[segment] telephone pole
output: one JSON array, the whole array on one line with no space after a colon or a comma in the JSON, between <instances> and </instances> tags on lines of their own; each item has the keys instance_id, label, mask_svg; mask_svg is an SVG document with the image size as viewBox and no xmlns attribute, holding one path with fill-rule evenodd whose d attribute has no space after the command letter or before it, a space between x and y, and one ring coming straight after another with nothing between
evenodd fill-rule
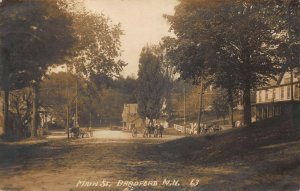
<instances>
[{"instance_id":1,"label":"telephone pole","mask_svg":"<svg viewBox=\"0 0 300 191\"><path fill-rule=\"evenodd\" d=\"M186 94L185 90L186 92L185 87L184 85L184 133L186 134L186 95L185 94Z\"/></svg>"},{"instance_id":2,"label":"telephone pole","mask_svg":"<svg viewBox=\"0 0 300 191\"><path fill-rule=\"evenodd\" d=\"M90 111L89 120L89 126L91 129L92 125L91 116L91 112Z\"/></svg>"},{"instance_id":3,"label":"telephone pole","mask_svg":"<svg viewBox=\"0 0 300 191\"><path fill-rule=\"evenodd\" d=\"M67 90L67 132L68 140L70 138L69 123L69 88L68 84L69 86L68 77L68 65L66 65L67 73L67 79L66 84L67 88L66 86Z\"/></svg>"},{"instance_id":4,"label":"telephone pole","mask_svg":"<svg viewBox=\"0 0 300 191\"><path fill-rule=\"evenodd\" d=\"M78 118L78 81L76 78L76 99L75 100L76 104L75 113L75 123L74 127L77 128Z\"/></svg>"},{"instance_id":5,"label":"telephone pole","mask_svg":"<svg viewBox=\"0 0 300 191\"><path fill-rule=\"evenodd\" d=\"M199 108L198 119L197 130L197 134L200 134L201 126L200 128L202 114L202 110L203 94L203 77L201 77L200 88L200 99L199 103L200 101Z\"/></svg>"}]
</instances>

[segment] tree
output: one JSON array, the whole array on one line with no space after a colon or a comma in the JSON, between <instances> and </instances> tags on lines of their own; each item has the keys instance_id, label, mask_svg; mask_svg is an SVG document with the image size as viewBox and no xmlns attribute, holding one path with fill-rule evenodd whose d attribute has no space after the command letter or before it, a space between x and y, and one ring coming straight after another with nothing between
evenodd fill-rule
<instances>
[{"instance_id":1,"label":"tree","mask_svg":"<svg viewBox=\"0 0 300 191\"><path fill-rule=\"evenodd\" d=\"M146 45L142 50L139 61L139 67L137 83L137 94L138 112L141 117L149 119L152 124L153 119L158 119L160 116L163 103L165 82L165 76L163 75L161 66L158 57L154 54L152 48Z\"/></svg>"},{"instance_id":2,"label":"tree","mask_svg":"<svg viewBox=\"0 0 300 191\"><path fill-rule=\"evenodd\" d=\"M37 109L37 96L38 85L40 81L50 65L60 62L59 61L73 43L72 31L70 27L71 21L58 6L55 1L40 0L42 1L24 0L12 1L4 0L0 5L1 12L0 15L1 27L0 31L1 67L1 86L4 93L4 128L8 131L8 101L9 91L27 86L31 84L34 88L34 92L32 128L31 136L35 136Z\"/></svg>"},{"instance_id":3,"label":"tree","mask_svg":"<svg viewBox=\"0 0 300 191\"><path fill-rule=\"evenodd\" d=\"M22 89L13 91L11 92L10 101L10 106L11 114L14 116L10 116L11 121L16 122L13 124L17 124L14 127L16 131L17 132L13 132L14 135L18 135L23 137L27 137L30 132L29 133L29 128L31 120L32 104L32 89L27 87Z\"/></svg>"},{"instance_id":4,"label":"tree","mask_svg":"<svg viewBox=\"0 0 300 191\"><path fill-rule=\"evenodd\" d=\"M231 80L235 80L229 87L219 80L216 81L217 85L233 90L238 89L243 92L244 118L244 122L247 126L251 124L251 107L250 98L251 90L258 86L266 84L268 79L275 76L279 71L279 63L276 58L276 51L271 47L275 47L278 43L274 37L275 35L274 25L269 24L269 14L270 6L269 1L225 1L221 2L195 1L182 0L176 8L175 16L166 16L171 24L171 29L175 31L178 41L175 51L179 52L183 49L190 49L189 54L179 54L186 62L179 62L184 64L178 64L178 59L174 63L180 66L181 76L198 80L202 73L200 71L204 69L214 78L219 75L226 77L232 75ZM193 64L189 64L194 60L200 60ZM226 67L222 66L225 61Z\"/></svg>"},{"instance_id":5,"label":"tree","mask_svg":"<svg viewBox=\"0 0 300 191\"><path fill-rule=\"evenodd\" d=\"M165 84L164 91L165 89L164 103L165 107L164 107L163 111L168 117L170 119L174 105L172 105L171 97L172 91L173 90L176 77L176 68L172 63L170 59L167 55L168 51L169 53L171 48L172 49L175 42L175 39L170 37L163 37L161 41L158 45L152 46L153 53L158 57L162 72L165 77Z\"/></svg>"},{"instance_id":6,"label":"tree","mask_svg":"<svg viewBox=\"0 0 300 191\"><path fill-rule=\"evenodd\" d=\"M78 121L80 126L89 126L90 118L92 125L99 125L99 120L105 119L106 121L111 120L111 122L118 123L122 120L121 116L123 109L124 103L137 103L133 93L135 90L136 84L136 80L130 77L114 79L108 86L101 85L101 88L92 81L77 77L76 75L64 72L52 73L45 78L41 84L41 106L47 109L49 113L55 120L56 123L63 127L66 127L67 121L67 108L69 111L69 118L75 114L76 83L77 80L78 96ZM69 121L70 125L73 122Z\"/></svg>"},{"instance_id":7,"label":"tree","mask_svg":"<svg viewBox=\"0 0 300 191\"><path fill-rule=\"evenodd\" d=\"M214 97L213 104L213 109L217 117L218 118L222 117L224 122L225 120L225 118L228 114L229 113L228 100L226 96L226 93L227 92L221 91L217 94L218 95Z\"/></svg>"},{"instance_id":8,"label":"tree","mask_svg":"<svg viewBox=\"0 0 300 191\"><path fill-rule=\"evenodd\" d=\"M70 116L74 116L72 115L75 114L75 107L76 97L78 98L77 100L79 111L79 123L86 125L89 123L89 117L90 113L94 114L99 101L99 93L96 85L89 81L84 79L79 79L74 75L69 73L62 72L58 73L53 73L49 74L47 78L42 81L41 86L41 106L47 109L52 117L56 119L56 122L62 126L66 126L68 116L66 110L69 109Z\"/></svg>"},{"instance_id":9,"label":"tree","mask_svg":"<svg viewBox=\"0 0 300 191\"><path fill-rule=\"evenodd\" d=\"M102 14L98 14L85 11L80 11L82 12L77 12L72 16L73 20L73 24L72 26L75 32L75 36L77 40L77 44L72 49L73 54L68 57L67 63L70 68L70 71L73 71L79 76L91 79L100 79L97 77L106 77L108 78L119 77L120 73L126 65L120 58L121 54L120 45L121 47L120 37L123 33L120 24L114 25L111 22L109 18Z\"/></svg>"},{"instance_id":10,"label":"tree","mask_svg":"<svg viewBox=\"0 0 300 191\"><path fill-rule=\"evenodd\" d=\"M74 29L77 42L71 50L72 54L67 57L66 63L69 71L81 78L83 78L96 85L99 89L107 87L112 84L113 78L117 78L120 77L120 73L126 65L120 58L121 54L120 45L121 47L120 37L123 33L120 24L114 25L109 18L102 14L92 13L80 8L78 11L72 11L72 8L68 8L69 5L66 5L68 10L72 12L72 17L73 23L72 28Z\"/></svg>"},{"instance_id":11,"label":"tree","mask_svg":"<svg viewBox=\"0 0 300 191\"><path fill-rule=\"evenodd\" d=\"M194 85L190 83L185 82L182 80L176 80L174 83L173 88L171 94L171 102L173 110L172 109L172 114L170 117L175 120L179 118L183 119L184 115L184 105L185 105L186 115L186 117L187 121L192 122L196 121L197 119L199 108L199 87ZM184 103L185 100L185 104Z\"/></svg>"}]
</instances>

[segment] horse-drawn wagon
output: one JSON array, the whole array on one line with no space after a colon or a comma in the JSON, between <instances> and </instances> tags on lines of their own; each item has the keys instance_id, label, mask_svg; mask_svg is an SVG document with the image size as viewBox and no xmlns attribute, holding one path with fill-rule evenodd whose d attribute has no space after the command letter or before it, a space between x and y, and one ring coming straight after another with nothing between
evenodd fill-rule
<instances>
[{"instance_id":1,"label":"horse-drawn wagon","mask_svg":"<svg viewBox=\"0 0 300 191\"><path fill-rule=\"evenodd\" d=\"M82 137L82 138L87 137L93 137L93 131L94 131L91 127L81 128L77 127L77 128L72 127L70 133L71 131L71 137L77 138Z\"/></svg>"}]
</instances>

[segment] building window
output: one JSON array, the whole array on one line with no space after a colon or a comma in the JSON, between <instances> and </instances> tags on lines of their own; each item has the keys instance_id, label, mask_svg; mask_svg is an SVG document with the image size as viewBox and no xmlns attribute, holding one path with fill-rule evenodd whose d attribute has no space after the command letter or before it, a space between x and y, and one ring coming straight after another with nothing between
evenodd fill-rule
<instances>
[{"instance_id":1,"label":"building window","mask_svg":"<svg viewBox=\"0 0 300 191\"><path fill-rule=\"evenodd\" d=\"M265 90L265 101L269 100L268 99L268 90Z\"/></svg>"},{"instance_id":2,"label":"building window","mask_svg":"<svg viewBox=\"0 0 300 191\"><path fill-rule=\"evenodd\" d=\"M262 102L261 91L258 91L258 101L261 102Z\"/></svg>"},{"instance_id":3,"label":"building window","mask_svg":"<svg viewBox=\"0 0 300 191\"><path fill-rule=\"evenodd\" d=\"M284 99L284 87L282 87L280 88L281 94L281 99Z\"/></svg>"},{"instance_id":4,"label":"building window","mask_svg":"<svg viewBox=\"0 0 300 191\"><path fill-rule=\"evenodd\" d=\"M287 99L290 99L291 95L291 90L290 86L287 86Z\"/></svg>"}]
</instances>

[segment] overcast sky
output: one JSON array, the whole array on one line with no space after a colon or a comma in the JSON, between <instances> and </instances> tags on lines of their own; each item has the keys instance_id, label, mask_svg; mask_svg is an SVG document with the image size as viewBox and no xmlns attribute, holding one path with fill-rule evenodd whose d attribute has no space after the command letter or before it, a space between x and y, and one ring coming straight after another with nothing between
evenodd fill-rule
<instances>
[{"instance_id":1,"label":"overcast sky","mask_svg":"<svg viewBox=\"0 0 300 191\"><path fill-rule=\"evenodd\" d=\"M169 31L169 25L165 19L163 18L163 14L174 14L174 8L178 2L175 0L85 0L86 5L87 9L93 11L97 12L101 12L110 17L114 24L121 23L125 35L121 36L122 47L121 49L123 50L122 57L123 60L129 64L125 68L123 74L125 76L133 74L137 74L138 69L138 65L139 55L143 46L147 44L157 44L163 36L170 35Z\"/></svg>"}]
</instances>

